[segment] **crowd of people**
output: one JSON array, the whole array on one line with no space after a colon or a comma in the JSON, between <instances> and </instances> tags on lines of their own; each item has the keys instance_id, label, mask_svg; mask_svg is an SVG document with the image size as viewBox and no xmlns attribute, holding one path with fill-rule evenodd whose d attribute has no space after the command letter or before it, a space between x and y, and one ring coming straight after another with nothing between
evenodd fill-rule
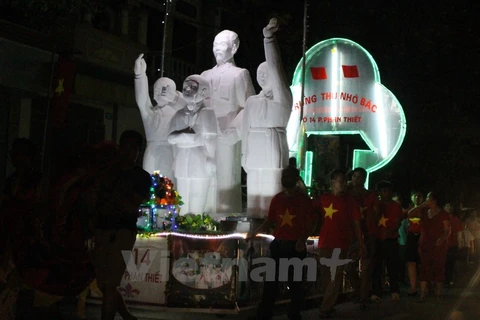
<instances>
[{"instance_id":1,"label":"crowd of people","mask_svg":"<svg viewBox=\"0 0 480 320\"><path fill-rule=\"evenodd\" d=\"M480 232L475 210L466 208L455 210L452 202L447 202L443 194L435 190L428 192L426 197L419 191L411 192L411 204L406 208L402 207L401 200L390 181L377 182L374 192L365 188L367 173L364 168L356 168L350 172L335 169L330 175L330 189L311 199L299 182L301 178L297 169L288 166L282 173L282 184L285 190L273 198L267 219L259 228L249 234L249 239L273 226L274 239L270 246L270 255L277 260L284 258L300 258L305 256L305 241L312 233L319 236L317 253L320 261L320 280L323 296L320 308L321 318L330 318L334 313L338 297L342 292L351 291L351 298L357 301L361 311L367 310L369 304L378 303L387 298L383 292L389 291L393 301L401 300L400 284L411 285L405 296L416 297L418 303L424 303L430 296L444 300L443 288L453 286L455 279L455 263L459 256L459 249L467 250L468 263L477 263L479 255L478 236ZM272 282L265 282L262 301L258 310L257 319L271 319L278 288L276 280ZM289 286L292 296L289 319L301 319L300 311L303 300L302 283L297 281L289 274ZM334 275L330 264L321 262L335 259L346 262L338 264ZM459 215L459 210L466 214Z\"/></svg>"},{"instance_id":2,"label":"crowd of people","mask_svg":"<svg viewBox=\"0 0 480 320\"><path fill-rule=\"evenodd\" d=\"M0 202L1 306L1 318L12 317L18 304L24 303L26 294L35 291L61 297L79 295L95 278L103 296L102 319L113 319L117 312L125 319L136 319L128 310L118 289L125 267L121 250L131 250L135 242L138 207L148 197L151 183L150 174L135 165L144 139L139 132L127 131L121 135L119 146L107 144L78 151L67 169L49 180L35 169L36 147L29 139L17 139L13 145L9 156L16 171L6 181ZM348 174L342 170L334 170L330 176L330 190L312 199L308 195L297 169L291 165L282 171L281 182L284 190L272 199L267 219L259 228L249 234L249 238L272 227L275 238L269 247L273 259L306 257L305 241L313 234L319 235L318 250L319 260L337 258L350 263L339 264L334 275L329 265L320 263L320 272L323 297L320 309L322 317L332 317L337 299L344 288L344 275L361 310L367 310L369 304L382 301L386 287L390 292L392 300L400 300L400 283L408 281L410 287L407 296L417 296L419 303L425 302L430 293L443 300L443 288L453 286L455 279L455 264L460 250L464 251L468 263L475 264L480 260L480 227L475 209L459 207L457 211L452 202L447 202L439 191L431 191L425 196L417 191L411 192L411 205L404 209L391 181L380 181L373 192L365 188L367 173L363 168L356 168ZM258 319L271 319L277 292L277 281L265 283L262 301L258 310ZM292 295L292 303L288 315L290 319L300 319L303 301L303 282L294 281L291 271L289 288ZM94 249L90 244L95 239Z\"/></svg>"},{"instance_id":3,"label":"crowd of people","mask_svg":"<svg viewBox=\"0 0 480 320\"><path fill-rule=\"evenodd\" d=\"M131 251L136 241L138 208L150 196L151 176L136 164L144 139L139 132L127 130L120 136L119 145L109 143L83 148L77 148L64 170L55 172L48 178L36 169L35 159L38 153L34 142L22 138L15 141L10 153L10 158L15 170L6 181L0 201L0 249L0 319L31 319L33 307L38 305L40 295L47 295L47 305L66 297L77 297L96 279L97 285L103 294L102 319L114 319L117 312L125 319L137 319L127 309L121 293L117 290L126 268L122 254L124 250Z\"/></svg>"}]
</instances>

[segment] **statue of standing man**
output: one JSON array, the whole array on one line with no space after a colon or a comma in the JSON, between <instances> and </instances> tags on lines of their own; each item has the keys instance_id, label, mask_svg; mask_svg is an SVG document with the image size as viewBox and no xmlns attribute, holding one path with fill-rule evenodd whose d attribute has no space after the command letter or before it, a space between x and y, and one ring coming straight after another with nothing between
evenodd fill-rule
<instances>
[{"instance_id":1,"label":"statue of standing man","mask_svg":"<svg viewBox=\"0 0 480 320\"><path fill-rule=\"evenodd\" d=\"M237 34L233 31L225 30L216 35L213 45L213 52L216 59L217 65L211 69L204 71L201 75L210 82L211 90L210 98L205 99L206 108L213 109L216 115L221 133L225 134L228 130L234 126L233 122L237 115L245 106L247 98L254 94L254 88L248 70L235 66L234 55L238 50L240 42ZM217 150L217 163L216 193L217 212L229 213L234 212L241 212L242 208L241 199L241 142L232 143L226 143L224 139L219 139Z\"/></svg>"},{"instance_id":2,"label":"statue of standing man","mask_svg":"<svg viewBox=\"0 0 480 320\"><path fill-rule=\"evenodd\" d=\"M173 151L172 147L167 140L170 122L176 111L181 109L186 104L181 95L176 89L174 81L168 78L160 78L154 83L153 90L153 97L156 104L155 106L150 99L148 79L146 73L147 65L141 53L135 62L134 68L135 78L134 82L135 86L135 95L137 104L140 111L144 127L147 144L143 160L143 169L151 174L155 171L159 171L161 175L168 177L173 181Z\"/></svg>"},{"instance_id":3,"label":"statue of standing man","mask_svg":"<svg viewBox=\"0 0 480 320\"><path fill-rule=\"evenodd\" d=\"M257 70L257 81L262 90L259 94L248 98L243 114L242 139L242 165L247 173L247 212L250 217L263 218L267 216L271 200L278 193L282 192L281 177L283 168L288 165L289 153L286 131L286 127L290 117L292 105L292 95L288 85L282 64L279 47L274 35L278 29L277 19L273 18L263 30L265 55L266 61L260 64Z\"/></svg>"}]
</instances>

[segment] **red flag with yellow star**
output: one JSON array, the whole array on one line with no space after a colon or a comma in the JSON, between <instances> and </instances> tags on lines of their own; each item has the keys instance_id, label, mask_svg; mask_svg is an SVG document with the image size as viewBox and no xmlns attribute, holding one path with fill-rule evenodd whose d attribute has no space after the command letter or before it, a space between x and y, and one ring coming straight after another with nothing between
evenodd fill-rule
<instances>
[{"instance_id":1,"label":"red flag with yellow star","mask_svg":"<svg viewBox=\"0 0 480 320\"><path fill-rule=\"evenodd\" d=\"M64 126L65 122L70 98L73 87L74 77L75 77L76 65L74 62L63 57L60 57L56 65L52 86L51 115L52 126L55 128L60 128Z\"/></svg>"}]
</instances>

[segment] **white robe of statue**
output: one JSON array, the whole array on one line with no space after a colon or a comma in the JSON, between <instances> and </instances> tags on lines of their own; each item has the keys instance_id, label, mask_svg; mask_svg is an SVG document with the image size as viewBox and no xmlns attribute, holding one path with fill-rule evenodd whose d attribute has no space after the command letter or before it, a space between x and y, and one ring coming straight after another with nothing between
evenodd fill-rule
<instances>
[{"instance_id":1,"label":"white robe of statue","mask_svg":"<svg viewBox=\"0 0 480 320\"><path fill-rule=\"evenodd\" d=\"M208 96L209 86L207 80L198 75L191 75L185 81L183 87L183 96L187 104L184 108L176 112L171 121L169 131L168 142L174 146L174 173L177 183L177 189L184 203L181 209L181 214L190 213L199 214L205 212L214 212L214 204L207 204L207 195L209 190L211 178L215 178L216 165L215 158L218 130L217 120L214 111L206 108L203 102L204 97Z\"/></svg>"},{"instance_id":2,"label":"white robe of statue","mask_svg":"<svg viewBox=\"0 0 480 320\"><path fill-rule=\"evenodd\" d=\"M289 152L286 131L286 127L290 117L292 102L292 96L285 75L277 42L274 35L278 28L276 19L271 19L269 25L263 29L264 38L264 46L266 61L259 66L257 72L257 80L262 89L258 95L252 96L248 99L243 114L238 116L243 122L242 131L242 165L247 173L247 212L250 217L263 218L267 216L270 203L273 196L282 191L281 178L281 172L288 164Z\"/></svg>"},{"instance_id":3,"label":"white robe of statue","mask_svg":"<svg viewBox=\"0 0 480 320\"><path fill-rule=\"evenodd\" d=\"M207 79L210 83L211 91L210 97L205 100L206 107L214 110L216 115L221 132L225 133L228 129L232 127L232 123L240 111L244 108L247 98L255 93L249 72L245 69L236 66L233 58L239 46L239 42L238 35L234 32L228 30L224 30L217 35L214 40L213 49L217 64L214 68L204 71L201 75ZM237 212L241 212L242 208L241 197L241 142L237 142L233 144L228 143L223 139L219 139L217 149L217 174L216 185L213 191L215 192L217 206L216 211L226 213Z\"/></svg>"},{"instance_id":4,"label":"white robe of statue","mask_svg":"<svg viewBox=\"0 0 480 320\"><path fill-rule=\"evenodd\" d=\"M142 53L135 62L134 72L135 74L135 94L137 105L140 111L144 127L147 144L143 160L143 169L151 174L155 171L160 171L160 174L166 176L175 182L173 174L173 149L167 140L170 122L174 114L186 104L180 93L176 91L175 83L170 78L161 78L156 81L154 85L154 100L158 103L154 107L149 96L149 90L148 79L146 75L146 63L143 58Z\"/></svg>"}]
</instances>

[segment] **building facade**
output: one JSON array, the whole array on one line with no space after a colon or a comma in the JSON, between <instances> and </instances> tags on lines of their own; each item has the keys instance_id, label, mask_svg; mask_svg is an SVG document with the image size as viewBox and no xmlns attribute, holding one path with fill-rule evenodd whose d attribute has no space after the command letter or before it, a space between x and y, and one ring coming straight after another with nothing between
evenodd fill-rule
<instances>
[{"instance_id":1,"label":"building facade","mask_svg":"<svg viewBox=\"0 0 480 320\"><path fill-rule=\"evenodd\" d=\"M38 161L38 168L48 172L52 171L54 150L59 145L73 148L78 144L87 143L94 144L107 140L116 141L124 130L133 129L143 133L143 125L134 99L133 72L134 61L141 52L145 54L150 85L162 75L173 79L179 89L185 77L211 67L213 62L211 50L213 37L220 29L220 10L207 1L197 0L150 0L116 1L102 0L100 9L91 11L89 7L77 8L68 14L52 16L53 23L43 11L36 20L16 6L16 1L0 1L0 55L0 185L12 171L7 155L12 142L19 137L31 138L43 152ZM60 132L51 129L59 112L64 125ZM166 53L162 64L162 52Z\"/></svg>"}]
</instances>

